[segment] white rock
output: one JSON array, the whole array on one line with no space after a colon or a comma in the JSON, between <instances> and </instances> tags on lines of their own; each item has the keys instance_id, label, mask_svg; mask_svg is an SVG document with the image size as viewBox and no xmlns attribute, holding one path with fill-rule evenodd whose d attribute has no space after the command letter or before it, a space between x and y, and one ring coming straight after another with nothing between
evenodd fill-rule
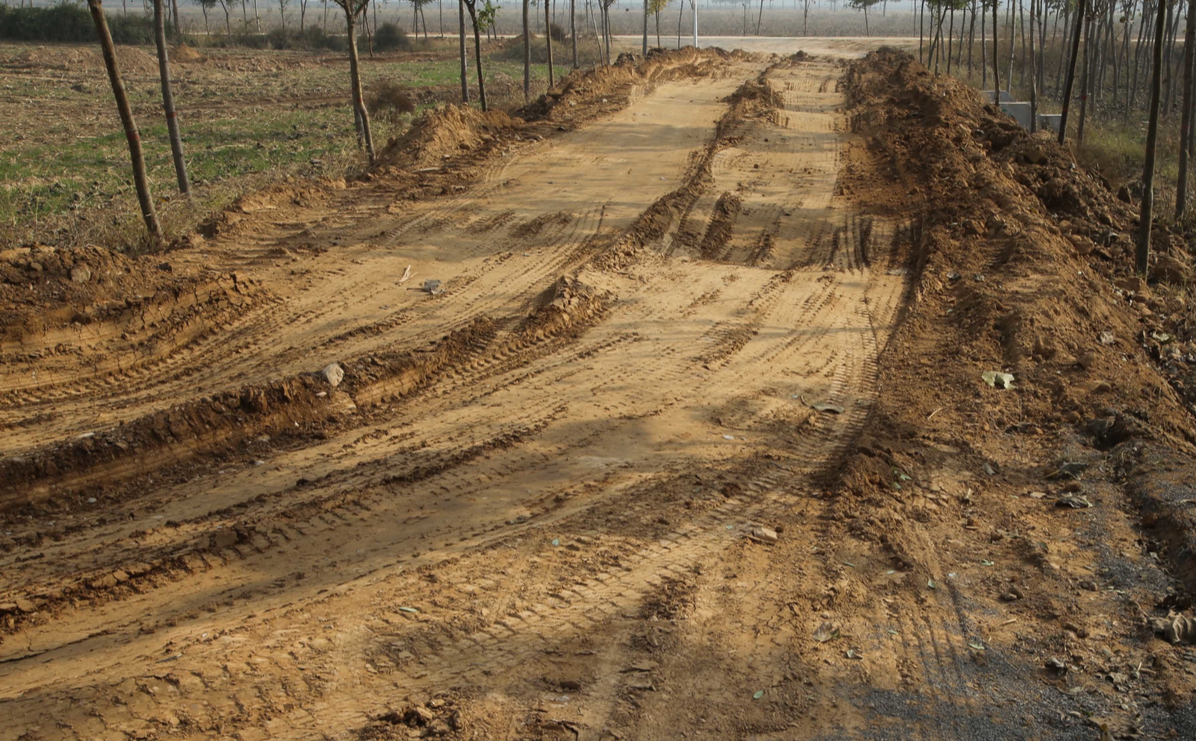
<instances>
[{"instance_id":1,"label":"white rock","mask_svg":"<svg viewBox=\"0 0 1196 741\"><path fill-rule=\"evenodd\" d=\"M332 363L325 367L319 374L328 382L331 387L335 388L342 382L344 375L344 370L336 363Z\"/></svg>"},{"instance_id":2,"label":"white rock","mask_svg":"<svg viewBox=\"0 0 1196 741\"><path fill-rule=\"evenodd\" d=\"M778 540L778 534L774 529L763 526L756 526L751 529L749 536L753 539L766 544L775 544Z\"/></svg>"}]
</instances>

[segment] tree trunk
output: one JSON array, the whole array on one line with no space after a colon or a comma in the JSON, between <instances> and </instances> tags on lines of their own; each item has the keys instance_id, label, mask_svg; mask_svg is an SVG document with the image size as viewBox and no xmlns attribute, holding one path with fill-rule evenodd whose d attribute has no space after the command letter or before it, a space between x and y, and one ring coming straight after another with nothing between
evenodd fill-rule
<instances>
[{"instance_id":1,"label":"tree trunk","mask_svg":"<svg viewBox=\"0 0 1196 741\"><path fill-rule=\"evenodd\" d=\"M482 111L486 112L488 109L486 91L485 93L482 59L480 51L480 31L477 20L475 5L467 2L466 5L469 13L472 26L475 44L475 60L478 76L479 98Z\"/></svg>"},{"instance_id":2,"label":"tree trunk","mask_svg":"<svg viewBox=\"0 0 1196 741\"><path fill-rule=\"evenodd\" d=\"M1152 223L1153 189L1161 89L1162 55L1165 34L1166 4L1160 0L1155 26L1155 36L1148 129L1143 176L1143 191L1140 215L1135 268L1137 273L1143 277L1147 275Z\"/></svg>"},{"instance_id":3,"label":"tree trunk","mask_svg":"<svg viewBox=\"0 0 1196 741\"><path fill-rule=\"evenodd\" d=\"M679 5L678 30L677 35L677 48L681 49L682 24L683 20L684 0L680 0Z\"/></svg>"},{"instance_id":4,"label":"tree trunk","mask_svg":"<svg viewBox=\"0 0 1196 741\"><path fill-rule=\"evenodd\" d=\"M987 56L987 47L986 22L987 14L983 6L983 2L980 2L980 9L981 31L980 36L982 80L982 89L987 89L987 73L988 69Z\"/></svg>"},{"instance_id":5,"label":"tree trunk","mask_svg":"<svg viewBox=\"0 0 1196 741\"><path fill-rule=\"evenodd\" d=\"M656 36L657 38L657 48L663 48L661 43L660 26L660 11L658 10L654 15Z\"/></svg>"},{"instance_id":6,"label":"tree trunk","mask_svg":"<svg viewBox=\"0 0 1196 741\"><path fill-rule=\"evenodd\" d=\"M999 18L997 4L994 0L993 5L993 38L994 42L993 61L994 86L996 99L995 102L999 108L1000 98L999 65L998 54L998 43L999 39L998 24ZM1084 3L1084 0L1079 1Z\"/></svg>"},{"instance_id":7,"label":"tree trunk","mask_svg":"<svg viewBox=\"0 0 1196 741\"><path fill-rule=\"evenodd\" d=\"M925 12L926 0L921 0L919 14L919 61L927 66L928 61L923 52L925 24Z\"/></svg>"},{"instance_id":8,"label":"tree trunk","mask_svg":"<svg viewBox=\"0 0 1196 741\"><path fill-rule=\"evenodd\" d=\"M1037 132L1038 120L1037 77L1037 71L1035 49L1035 20L1036 0L1030 0L1030 20L1029 43L1028 47L1029 55L1031 85L1030 90L1031 117L1030 130L1032 134Z\"/></svg>"},{"instance_id":9,"label":"tree trunk","mask_svg":"<svg viewBox=\"0 0 1196 741\"><path fill-rule=\"evenodd\" d=\"M178 5L177 0L171 0L172 13L173 17L173 36L177 37L180 31L180 25Z\"/></svg>"},{"instance_id":10,"label":"tree trunk","mask_svg":"<svg viewBox=\"0 0 1196 741\"><path fill-rule=\"evenodd\" d=\"M1021 65L1019 79L1020 84L1024 86L1027 63L1027 59L1026 54L1027 50L1025 14L1025 0L1018 0L1018 22L1021 39Z\"/></svg>"},{"instance_id":11,"label":"tree trunk","mask_svg":"<svg viewBox=\"0 0 1196 741\"><path fill-rule=\"evenodd\" d=\"M1064 36L1060 51L1060 55L1056 71L1055 94L1057 98L1062 94L1064 61L1069 57L1068 53L1071 29L1070 16L1070 10L1065 11Z\"/></svg>"},{"instance_id":12,"label":"tree trunk","mask_svg":"<svg viewBox=\"0 0 1196 741\"><path fill-rule=\"evenodd\" d=\"M572 53L572 68L577 69L579 65L578 58L576 24L576 11L575 4L576 0L570 0L570 30ZM659 30L659 14L657 14L657 26ZM659 37L658 39L658 47L659 45Z\"/></svg>"},{"instance_id":13,"label":"tree trunk","mask_svg":"<svg viewBox=\"0 0 1196 741\"><path fill-rule=\"evenodd\" d=\"M967 72L970 79L973 72L974 67L973 62L973 57L975 34L977 0L972 0L968 38Z\"/></svg>"},{"instance_id":14,"label":"tree trunk","mask_svg":"<svg viewBox=\"0 0 1196 741\"><path fill-rule=\"evenodd\" d=\"M1079 145L1083 145L1084 138L1090 77L1090 67L1092 55L1091 44L1091 18L1089 18L1084 31L1083 68L1081 80L1080 106L1076 140Z\"/></svg>"},{"instance_id":15,"label":"tree trunk","mask_svg":"<svg viewBox=\"0 0 1196 741\"><path fill-rule=\"evenodd\" d=\"M642 48L642 55L646 57L648 49L648 32L649 4L648 0L644 0L643 7L643 25Z\"/></svg>"},{"instance_id":16,"label":"tree trunk","mask_svg":"<svg viewBox=\"0 0 1196 741\"><path fill-rule=\"evenodd\" d=\"M375 154L368 112L364 104L360 75L357 45L356 19L351 9L352 5L356 0L345 0L345 10L347 26L347 37L350 66L352 103L357 123L359 146L364 146L369 162L373 163Z\"/></svg>"},{"instance_id":17,"label":"tree trunk","mask_svg":"<svg viewBox=\"0 0 1196 741\"><path fill-rule=\"evenodd\" d=\"M1015 6L1016 0L1009 0L1009 12L1008 16L1010 45L1008 69L1008 75L1006 79L1006 87L1008 91L1012 92L1012 82L1016 49L1016 27Z\"/></svg>"},{"instance_id":18,"label":"tree trunk","mask_svg":"<svg viewBox=\"0 0 1196 741\"><path fill-rule=\"evenodd\" d=\"M951 7L947 41L947 74L950 74L952 62L951 53L953 45L954 33L954 22L955 8Z\"/></svg>"},{"instance_id":19,"label":"tree trunk","mask_svg":"<svg viewBox=\"0 0 1196 741\"><path fill-rule=\"evenodd\" d=\"M522 16L524 71L523 84L525 101L530 100L530 71L531 55L529 15L530 11L530 0L523 0L522 7Z\"/></svg>"},{"instance_id":20,"label":"tree trunk","mask_svg":"<svg viewBox=\"0 0 1196 741\"><path fill-rule=\"evenodd\" d=\"M1075 70L1079 50L1081 33L1083 26L1086 0L1078 0L1076 11L1076 17L1071 49L1063 97L1058 139L1059 144L1064 144L1068 117L1073 89Z\"/></svg>"},{"instance_id":21,"label":"tree trunk","mask_svg":"<svg viewBox=\"0 0 1196 741\"><path fill-rule=\"evenodd\" d=\"M547 47L547 54L549 82L549 90L552 90L555 86L553 57L551 25L551 5L548 0L544 0L545 14L545 35Z\"/></svg>"},{"instance_id":22,"label":"tree trunk","mask_svg":"<svg viewBox=\"0 0 1196 741\"><path fill-rule=\"evenodd\" d=\"M764 5L764 0L760 0L758 16L756 32L757 37L761 35L762 14Z\"/></svg>"},{"instance_id":23,"label":"tree trunk","mask_svg":"<svg viewBox=\"0 0 1196 741\"><path fill-rule=\"evenodd\" d=\"M155 35L163 101L163 107L168 127L169 137L179 190L183 195L189 195L190 187L172 92L164 25L163 0L153 0Z\"/></svg>"},{"instance_id":24,"label":"tree trunk","mask_svg":"<svg viewBox=\"0 0 1196 741\"><path fill-rule=\"evenodd\" d=\"M458 0L459 10L459 48L460 76L462 95L462 103L467 106L470 100L468 86L465 14L465 9L464 0Z\"/></svg>"},{"instance_id":25,"label":"tree trunk","mask_svg":"<svg viewBox=\"0 0 1196 741\"><path fill-rule=\"evenodd\" d=\"M1194 47L1196 43L1196 11L1190 0L1187 14L1184 43L1183 80L1181 119L1181 139L1178 163L1178 172L1175 211L1176 220L1180 221L1185 215L1187 196L1188 167L1192 144L1191 134L1193 110L1193 75L1196 58Z\"/></svg>"},{"instance_id":26,"label":"tree trunk","mask_svg":"<svg viewBox=\"0 0 1196 741\"><path fill-rule=\"evenodd\" d=\"M148 183L140 138L117 65L113 43L103 10L101 0L88 0L89 9L98 34L104 60L130 151L135 186L144 222L148 232L155 241L162 241L162 232L156 214Z\"/></svg>"}]
</instances>

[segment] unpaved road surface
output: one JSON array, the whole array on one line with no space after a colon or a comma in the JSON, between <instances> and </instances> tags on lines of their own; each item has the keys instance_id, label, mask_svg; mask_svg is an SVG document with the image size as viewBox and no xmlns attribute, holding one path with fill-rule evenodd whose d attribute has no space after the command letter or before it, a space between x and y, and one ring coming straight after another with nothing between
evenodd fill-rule
<instances>
[{"instance_id":1,"label":"unpaved road surface","mask_svg":"<svg viewBox=\"0 0 1196 741\"><path fill-rule=\"evenodd\" d=\"M173 405L388 350L426 347L458 329L469 334L417 392L356 416L346 393L336 429L283 447L194 461L180 475L158 476L154 470L187 452L173 451L74 475L124 477L115 511L68 515L69 532L40 544L41 558L20 563L21 550L5 554L4 593L34 594L70 584L84 570L138 583L131 589L65 605L52 617L8 637L1 649L6 736L99 737L128 730L315 738L345 732L407 695L473 684L520 702L545 673L588 686L584 703L557 686L543 695L559 715L598 731L608 722L634 673L636 615L669 595L672 580L712 567L773 509L791 506L859 427L873 392L875 361L893 323L904 282L884 269L892 226L865 217L833 187L849 150L833 60L779 66L747 58L720 62L707 73L633 91L629 106L579 129L493 159L475 184L457 196L390 209L367 203L350 212L292 208L270 229L181 254L173 261L229 264L272 293L206 336L128 371L81 378L24 369L7 375L1 444L10 455L139 419ZM594 267L588 262L625 236L656 200L689 189L685 218L649 244L650 254L625 265ZM778 679L773 646L745 637L739 681L769 685ZM759 118L736 120L726 98L757 78L781 103ZM567 321L530 335L520 331L566 275L557 302ZM133 572L147 559L194 561L141 583ZM303 257L271 259L297 232L305 233ZM440 296L412 290L429 277L444 282ZM104 329L79 332L79 343L102 344ZM812 411L812 403L836 404L842 413Z\"/></svg>"},{"instance_id":2,"label":"unpaved road surface","mask_svg":"<svg viewBox=\"0 0 1196 741\"><path fill-rule=\"evenodd\" d=\"M91 308L29 309L4 337L0 397L4 538L0 561L0 738L75 739L178 738L1002 738L1038 734L1046 721L1076 738L1097 737L1027 681L1040 659L986 659L977 624L1017 645L1013 620L936 574L942 585L843 530L827 487L867 423L878 393L878 365L911 293L906 265L913 230L898 212L880 210L852 189L888 171L847 124L840 60L685 52L660 57L642 74L615 72L583 84L541 124L521 127L500 116L444 119L426 131L418 158L358 183L288 184L242 202L195 237L152 262L78 256L60 292L95 290ZM978 542L902 542L920 553L985 579ZM59 264L44 256L20 269L52 274ZM943 472L941 487L956 487L966 474ZM955 523L960 539L977 528Z\"/></svg>"}]
</instances>

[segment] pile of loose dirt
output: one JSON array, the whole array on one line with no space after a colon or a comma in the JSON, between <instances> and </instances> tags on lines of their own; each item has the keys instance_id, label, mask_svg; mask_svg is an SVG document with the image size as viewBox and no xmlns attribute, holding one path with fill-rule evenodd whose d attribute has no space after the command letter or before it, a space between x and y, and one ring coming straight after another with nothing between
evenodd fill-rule
<instances>
[{"instance_id":1,"label":"pile of loose dirt","mask_svg":"<svg viewBox=\"0 0 1196 741\"><path fill-rule=\"evenodd\" d=\"M499 133L518 130L524 122L501 111L492 110L484 112L474 108L449 104L443 107L430 110L414 124L405 135L391 142L378 158L381 164L423 167L435 166L463 152L471 151L488 142L492 142Z\"/></svg>"},{"instance_id":2,"label":"pile of loose dirt","mask_svg":"<svg viewBox=\"0 0 1196 741\"><path fill-rule=\"evenodd\" d=\"M1043 134L1031 135L954 79L933 76L907 54L882 49L850 67L847 78L853 126L890 170L888 182L849 178L844 185L882 209L913 214L908 252L916 297L880 370L881 393L870 430L845 466L839 510L860 535L882 542L899 562L938 579L933 543L958 532L958 521L992 539L1023 539L1029 531L1052 532L1060 518L1056 500L1082 507L1117 490L1119 465L1105 451L1153 445L1192 456L1192 417L1141 345L1143 334L1157 318L1143 286L1129 280L1136 212L1112 193L1099 175L1076 165L1070 151ZM1072 545L1048 539L1039 546L1030 538L1019 578L1031 589L1060 592L1052 610L1062 620L1084 620L1081 608L1066 596L1075 568L1059 555ZM956 455L965 461L967 485L947 500L939 483L943 459ZM1186 261L1169 235L1160 234L1152 261L1155 273ZM1025 510L993 496L1027 497L1047 503ZM1162 524L1157 514L1141 523L1147 531ZM1011 388L992 376L991 372L1012 374ZM1172 564L1183 567L1183 550L1171 550ZM1127 555L1116 568L1142 569Z\"/></svg>"},{"instance_id":3,"label":"pile of loose dirt","mask_svg":"<svg viewBox=\"0 0 1196 741\"><path fill-rule=\"evenodd\" d=\"M1048 670L1060 633L1068 649L1068 683L1102 675L1112 656L1142 650L1152 619L1164 619L1178 604L1175 593L1196 590L1190 555L1196 545L1192 518L1180 502L1191 502L1192 489L1158 470L1193 471L1193 417L1152 358L1160 354L1144 338L1168 345L1153 328L1185 305L1161 285L1151 289L1131 276L1136 211L1046 134L1031 135L955 79L934 76L907 54L883 49L852 65L846 77L853 130L864 137L880 168L848 170L840 186L877 210L909 218L908 235L899 252L907 256L913 296L879 369L880 392L866 432L844 462L834 510L854 535L879 545L932 590L954 579L959 550L986 556L993 609L1014 614L1002 625L975 626L992 641L1016 621L1020 659ZM1187 259L1174 236L1158 230L1151 275L1163 279L1187 275ZM1134 690L1152 702L1187 691L1170 667L1178 658L1155 651L1156 684ZM1086 700L1088 714L1114 717L1124 695L1102 689ZM1123 596L1115 605L1093 608L1101 584ZM1095 641L1093 609L1112 611ZM1117 734L1141 727L1142 719L1111 724Z\"/></svg>"},{"instance_id":4,"label":"pile of loose dirt","mask_svg":"<svg viewBox=\"0 0 1196 741\"><path fill-rule=\"evenodd\" d=\"M194 48L184 44L180 44L171 51L170 57L171 61L176 61L182 63L202 62L206 57Z\"/></svg>"},{"instance_id":5,"label":"pile of loose dirt","mask_svg":"<svg viewBox=\"0 0 1196 741\"><path fill-rule=\"evenodd\" d=\"M0 62L3 66L30 69L75 70L84 69L105 70L105 65L101 51L90 46L56 46L48 47L40 46L35 48L28 48ZM127 46L116 46L117 65L122 72L140 74L149 74L157 71L157 62L154 56L139 48Z\"/></svg>"},{"instance_id":6,"label":"pile of loose dirt","mask_svg":"<svg viewBox=\"0 0 1196 741\"><path fill-rule=\"evenodd\" d=\"M24 336L73 323L88 324L163 290L169 290L183 282L170 272L169 264L131 258L99 247L60 248L35 246L0 252L0 338L6 341L17 341Z\"/></svg>"}]
</instances>

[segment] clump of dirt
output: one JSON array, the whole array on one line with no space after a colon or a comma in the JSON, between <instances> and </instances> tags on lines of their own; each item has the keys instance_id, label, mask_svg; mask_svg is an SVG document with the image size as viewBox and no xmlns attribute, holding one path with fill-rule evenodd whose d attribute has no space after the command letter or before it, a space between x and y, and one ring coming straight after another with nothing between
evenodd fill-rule
<instances>
[{"instance_id":1,"label":"clump of dirt","mask_svg":"<svg viewBox=\"0 0 1196 741\"><path fill-rule=\"evenodd\" d=\"M388 144L379 157L379 162L384 165L425 167L438 165L459 154L473 150L493 141L501 133L517 130L523 126L523 121L502 111L492 110L486 112L470 107L464 107L449 103L443 107L430 110L412 126L406 134Z\"/></svg>"},{"instance_id":2,"label":"clump of dirt","mask_svg":"<svg viewBox=\"0 0 1196 741\"><path fill-rule=\"evenodd\" d=\"M184 44L180 44L171 51L170 56L171 61L176 61L182 63L192 63L203 62L206 57L194 48Z\"/></svg>"},{"instance_id":3,"label":"clump of dirt","mask_svg":"<svg viewBox=\"0 0 1196 741\"><path fill-rule=\"evenodd\" d=\"M103 319L141 304L160 292L172 292L189 281L172 273L169 263L156 260L133 258L98 247L59 248L42 246L0 251L0 339L11 341L73 323L86 324Z\"/></svg>"},{"instance_id":4,"label":"clump of dirt","mask_svg":"<svg viewBox=\"0 0 1196 741\"><path fill-rule=\"evenodd\" d=\"M562 277L549 289L540 296L539 305L528 317L520 329L520 336L526 340L541 341L550 337L564 336L569 337L576 336L601 319L609 305L611 297L609 293L595 288L570 277Z\"/></svg>"}]
</instances>

